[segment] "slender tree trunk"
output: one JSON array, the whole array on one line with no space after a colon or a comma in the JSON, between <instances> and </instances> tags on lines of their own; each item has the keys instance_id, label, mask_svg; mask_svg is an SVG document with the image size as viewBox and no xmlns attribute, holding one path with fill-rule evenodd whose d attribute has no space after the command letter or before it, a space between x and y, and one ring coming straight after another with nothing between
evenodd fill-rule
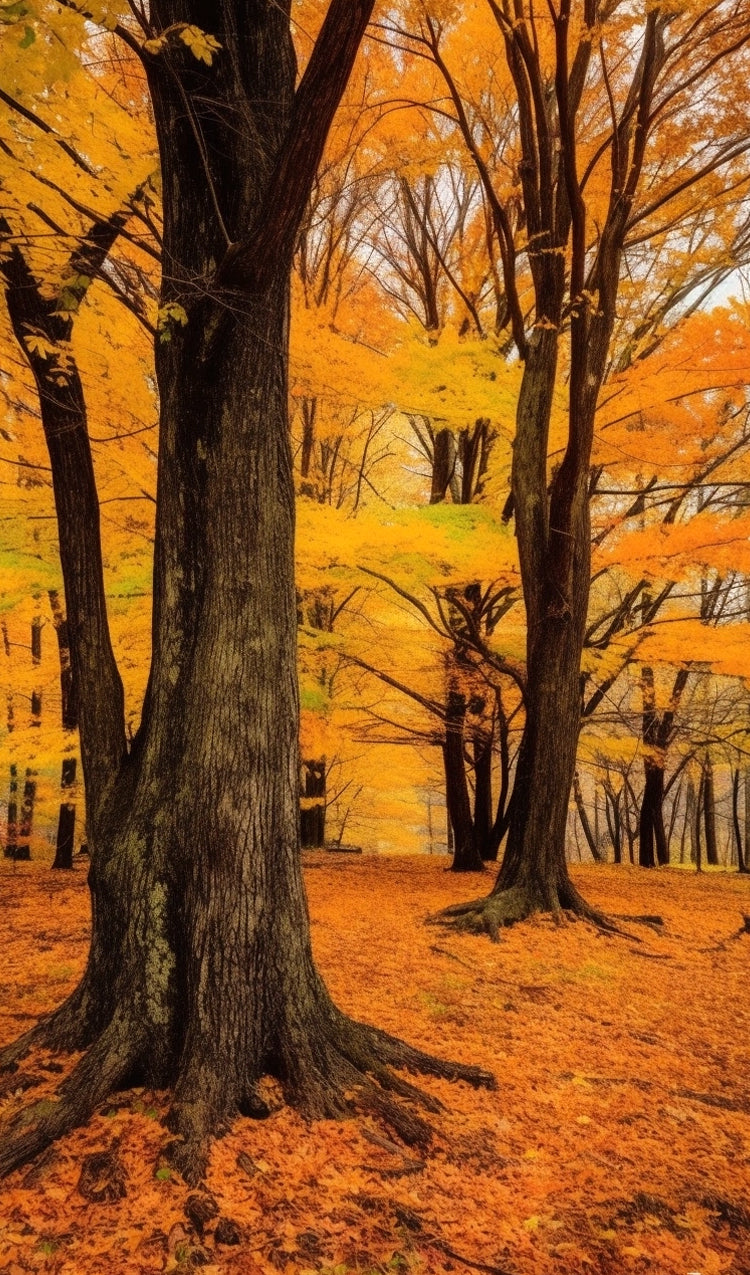
<instances>
[{"instance_id":1,"label":"slender tree trunk","mask_svg":"<svg viewBox=\"0 0 750 1275\"><path fill-rule=\"evenodd\" d=\"M750 768L744 766L743 770L744 788L744 836L745 858L748 869L750 870Z\"/></svg>"},{"instance_id":2,"label":"slender tree trunk","mask_svg":"<svg viewBox=\"0 0 750 1275\"><path fill-rule=\"evenodd\" d=\"M732 806L733 830L738 872L743 873L747 871L739 814L739 793L741 778L741 771L738 767L733 769L732 796Z\"/></svg>"},{"instance_id":3,"label":"slender tree trunk","mask_svg":"<svg viewBox=\"0 0 750 1275\"><path fill-rule=\"evenodd\" d=\"M593 859L597 862L602 862L602 857L593 831L589 820L582 793L578 772L576 770L573 781L573 790L576 807L581 826Z\"/></svg>"},{"instance_id":4,"label":"slender tree trunk","mask_svg":"<svg viewBox=\"0 0 750 1275\"><path fill-rule=\"evenodd\" d=\"M77 763L75 758L65 758L62 763L61 787L62 799L59 811L55 858L51 866L55 869L71 870L73 866L73 860L76 814L76 804L71 798L76 779Z\"/></svg>"},{"instance_id":5,"label":"slender tree trunk","mask_svg":"<svg viewBox=\"0 0 750 1275\"><path fill-rule=\"evenodd\" d=\"M704 821L706 844L706 861L708 865L717 866L719 862L716 831L715 790L713 766L709 755L707 753L704 764L704 778L703 795Z\"/></svg>"},{"instance_id":6,"label":"slender tree trunk","mask_svg":"<svg viewBox=\"0 0 750 1275\"><path fill-rule=\"evenodd\" d=\"M693 839L694 858L697 873L702 873L702 849L701 826L703 814L705 790L705 772L702 768L696 796L693 825Z\"/></svg>"},{"instance_id":7,"label":"slender tree trunk","mask_svg":"<svg viewBox=\"0 0 750 1275\"><path fill-rule=\"evenodd\" d=\"M49 590L49 597L57 639L60 669L61 703L61 717L64 731L73 733L78 727L78 705L73 681L68 629L67 622L56 590ZM73 866L76 814L76 806L72 796L76 780L77 762L74 756L62 760L61 779L61 802L59 810L55 858L52 868L70 870Z\"/></svg>"},{"instance_id":8,"label":"slender tree trunk","mask_svg":"<svg viewBox=\"0 0 750 1275\"><path fill-rule=\"evenodd\" d=\"M510 776L511 764L509 738L509 725L500 692L498 691L496 701L497 708L496 717L498 732L500 772L500 785L495 816L491 830L486 857L487 862L497 860L500 846L507 833L510 820Z\"/></svg>"},{"instance_id":9,"label":"slender tree trunk","mask_svg":"<svg viewBox=\"0 0 750 1275\"><path fill-rule=\"evenodd\" d=\"M14 860L18 857L18 775L16 763L11 763L10 768L9 799L8 797L6 843L4 849L4 857Z\"/></svg>"},{"instance_id":10,"label":"slender tree trunk","mask_svg":"<svg viewBox=\"0 0 750 1275\"><path fill-rule=\"evenodd\" d=\"M613 859L615 864L621 864L622 858L622 824L620 808L621 794L612 792L605 787L605 811L609 833L613 848Z\"/></svg>"},{"instance_id":11,"label":"slender tree trunk","mask_svg":"<svg viewBox=\"0 0 750 1275\"><path fill-rule=\"evenodd\" d=\"M32 768L27 768L22 798L20 818L18 826L18 839L15 853L13 857L18 860L27 861L31 859L31 850L30 846L35 808L37 785Z\"/></svg>"},{"instance_id":12,"label":"slender tree trunk","mask_svg":"<svg viewBox=\"0 0 750 1275\"><path fill-rule=\"evenodd\" d=\"M315 438L315 428L317 413L317 398L305 396L302 400L301 411L303 430L300 461L300 491L302 495L313 497L315 493L315 485L310 476Z\"/></svg>"},{"instance_id":13,"label":"slender tree trunk","mask_svg":"<svg viewBox=\"0 0 750 1275\"><path fill-rule=\"evenodd\" d=\"M693 777L689 775L687 784L685 816L685 822L688 834L690 847L690 862L697 862L700 839L700 780L697 791Z\"/></svg>"},{"instance_id":14,"label":"slender tree trunk","mask_svg":"<svg viewBox=\"0 0 750 1275\"><path fill-rule=\"evenodd\" d=\"M53 589L48 592L57 640L60 668L61 712L62 726L64 731L73 731L78 729L78 708L76 690L73 679L68 623L62 608L57 590Z\"/></svg>"},{"instance_id":15,"label":"slender tree trunk","mask_svg":"<svg viewBox=\"0 0 750 1275\"><path fill-rule=\"evenodd\" d=\"M488 732L473 741L473 752L475 783L474 804L474 837L477 849L483 861L492 860L491 834L493 823L492 778L493 744L493 732Z\"/></svg>"},{"instance_id":16,"label":"slender tree trunk","mask_svg":"<svg viewBox=\"0 0 750 1275\"><path fill-rule=\"evenodd\" d=\"M446 804L453 835L453 856L451 870L457 872L481 871L483 867L482 859L476 845L464 758L464 725L466 710L466 699L462 692L448 690L446 702L445 733L443 752L446 786Z\"/></svg>"}]
</instances>

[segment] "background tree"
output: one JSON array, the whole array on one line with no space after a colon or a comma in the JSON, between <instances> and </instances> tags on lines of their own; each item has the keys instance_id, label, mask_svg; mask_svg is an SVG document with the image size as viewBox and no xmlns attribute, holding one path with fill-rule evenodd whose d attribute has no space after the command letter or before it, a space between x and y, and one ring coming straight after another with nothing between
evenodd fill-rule
<instances>
[{"instance_id":1,"label":"background tree","mask_svg":"<svg viewBox=\"0 0 750 1275\"><path fill-rule=\"evenodd\" d=\"M713 82L717 66L743 62L749 34L747 15L735 4L722 5L711 13L649 9L619 13L592 0L575 13L567 0L539 16L531 6L490 1L461 23L426 4L415 6L413 24L394 22L386 34L399 48L433 63L447 99L445 112L472 158L493 216L513 337L524 368L517 413L513 461L513 501L528 628L526 726L518 766L518 790L503 864L493 895L454 911L459 924L496 933L499 925L538 909L567 909L594 917L571 883L565 865L565 833L580 721L580 664L589 595L590 561L589 475L597 401L611 358L620 283L634 233L641 243L657 237L684 216L685 200L701 199L702 183L731 170L746 187L747 131L732 109L706 129L712 140L685 166L682 145L670 166L666 147L694 116L696 86ZM508 176L500 186L484 162L484 131L498 125L481 114L468 33L486 32L485 44L504 50L506 80L512 88L518 118L514 169L523 204L522 239L508 211ZM568 416L561 461L548 471L549 430L559 364L568 379ZM534 302L528 319L523 298L529 290Z\"/></svg>"}]
</instances>

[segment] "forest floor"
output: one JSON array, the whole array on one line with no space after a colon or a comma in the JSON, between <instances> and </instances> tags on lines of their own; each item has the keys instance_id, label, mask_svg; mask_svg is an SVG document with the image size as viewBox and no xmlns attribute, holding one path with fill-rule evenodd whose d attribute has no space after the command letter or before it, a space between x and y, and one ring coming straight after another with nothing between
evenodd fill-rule
<instances>
[{"instance_id":1,"label":"forest floor","mask_svg":"<svg viewBox=\"0 0 750 1275\"><path fill-rule=\"evenodd\" d=\"M435 1143L425 1158L395 1143L387 1131L368 1120L306 1124L268 1088L273 1114L263 1122L239 1119L214 1149L207 1183L225 1220L216 1236L211 1222L200 1240L185 1211L190 1191L160 1163L166 1095L138 1089L120 1093L84 1128L5 1181L0 1190L0 1273L39 1272L57 1275L137 1275L202 1268L208 1275L344 1275L390 1271L511 1275L750 1274L750 933L736 936L750 907L750 879L722 873L704 875L591 865L572 869L585 897L609 914L661 914L663 932L632 926L640 941L602 935L583 923L559 927L544 919L505 932L500 944L423 925L439 907L479 894L493 879L450 875L443 858L358 856L320 853L306 856L314 944L318 961L339 1006L425 1049L494 1070L499 1088L491 1093L433 1079L419 1080L447 1109L435 1119ZM0 990L0 1045L14 1038L72 987L85 959L89 915L84 869L53 874L45 864L1 865L2 983ZM22 1067L41 1080L34 1097L60 1082L60 1062L36 1055ZM27 1101L15 1077L0 1090L0 1116ZM81 1172L84 1156L110 1151L99 1185Z\"/></svg>"}]
</instances>

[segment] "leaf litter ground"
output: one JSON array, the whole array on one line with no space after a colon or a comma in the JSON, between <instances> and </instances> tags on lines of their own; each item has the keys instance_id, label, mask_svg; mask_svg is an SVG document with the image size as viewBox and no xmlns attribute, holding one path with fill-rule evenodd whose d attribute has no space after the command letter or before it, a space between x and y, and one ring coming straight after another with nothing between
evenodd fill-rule
<instances>
[{"instance_id":1,"label":"leaf litter ground","mask_svg":"<svg viewBox=\"0 0 750 1275\"><path fill-rule=\"evenodd\" d=\"M506 931L500 944L423 925L424 918L475 890L476 881L446 873L443 858L347 856L321 853L305 856L315 952L331 991L342 1008L428 1050L495 1070L500 1086L495 1094L428 1078L420 1082L445 1104L430 1153L422 1159L369 1121L303 1123L269 1084L270 1118L262 1122L239 1119L214 1149L205 1192L197 1197L160 1161L166 1095L137 1089L120 1093L91 1122L1 1185L0 1270L6 1275L37 1271L65 1275L140 1275L202 1268L209 1275L346 1275L357 1272L502 1272L508 1275L607 1275L648 1271L660 1275L750 1275L750 1073L748 1069L750 934L737 935L750 908L750 881L731 874L692 875L592 865L573 869L578 887L608 914L660 914L663 930L631 927L641 942L606 936L581 923L558 927L544 919ZM14 1038L69 991L84 963L89 922L85 872L57 875L37 864L2 866L4 984L0 993L0 1044ZM33 1097L53 1092L70 1063L38 1053L1 1081L0 1119Z\"/></svg>"}]
</instances>

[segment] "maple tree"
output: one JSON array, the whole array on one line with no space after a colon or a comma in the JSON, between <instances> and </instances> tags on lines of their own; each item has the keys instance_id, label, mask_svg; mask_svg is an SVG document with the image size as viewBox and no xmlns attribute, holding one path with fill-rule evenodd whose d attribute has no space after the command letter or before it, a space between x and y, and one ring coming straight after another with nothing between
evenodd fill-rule
<instances>
[{"instance_id":1,"label":"maple tree","mask_svg":"<svg viewBox=\"0 0 750 1275\"><path fill-rule=\"evenodd\" d=\"M567 909L605 924L570 883L565 861L565 834L580 722L580 668L590 584L589 474L597 403L611 358L619 290L630 244L656 239L683 221L726 170L746 188L747 130L734 108L718 113L710 91L713 145L686 165L680 148L670 165L674 128L694 113L696 86L712 84L717 68L744 65L750 31L743 7L729 3L708 11L687 4L679 13L657 6L625 11L591 1L576 9L567 0L541 14L528 4L487 2L472 7L463 22L454 10L419 2L383 25L384 36L406 57L434 67L434 93L443 90L444 116L474 162L492 216L511 331L523 368L516 418L512 473L513 505L528 628L526 722L517 769L517 791L503 863L492 895L451 910L455 923L496 934L500 925L534 911ZM559 369L565 366L568 412L561 457L550 473L548 462L550 425ZM483 98L486 46L490 45L512 111L488 116ZM498 181L486 159L487 143L514 123L514 156ZM466 68L478 67L477 30L483 31L481 84L469 78Z\"/></svg>"},{"instance_id":2,"label":"maple tree","mask_svg":"<svg viewBox=\"0 0 750 1275\"><path fill-rule=\"evenodd\" d=\"M33 1044L86 1050L55 1100L24 1113L6 1129L0 1147L0 1169L6 1173L85 1118L112 1089L137 1075L174 1086L172 1156L189 1181L202 1176L210 1137L230 1113L264 1113L257 1081L266 1070L278 1073L289 1097L310 1115L339 1115L355 1102L377 1110L409 1140L425 1138L425 1121L388 1094L419 1100L417 1091L390 1071L391 1064L490 1085L492 1076L477 1068L444 1063L336 1010L312 961L298 850L298 706L293 552L294 496L287 413L287 353L289 277L295 241L331 120L345 85L373 4L331 0L299 85L287 5L262 6L247 14L234 0L216 6L161 0L114 29L145 67L160 150L163 215L162 329L154 351L161 402L154 568L153 654L140 725L130 747L126 738L122 685L111 645L103 597L94 479L74 369L60 368L66 447L47 431L55 484L92 853L93 930L86 974L62 1006L1 1056L7 1067ZM42 396L51 367L31 364ZM80 270L67 291L87 288Z\"/></svg>"}]
</instances>

